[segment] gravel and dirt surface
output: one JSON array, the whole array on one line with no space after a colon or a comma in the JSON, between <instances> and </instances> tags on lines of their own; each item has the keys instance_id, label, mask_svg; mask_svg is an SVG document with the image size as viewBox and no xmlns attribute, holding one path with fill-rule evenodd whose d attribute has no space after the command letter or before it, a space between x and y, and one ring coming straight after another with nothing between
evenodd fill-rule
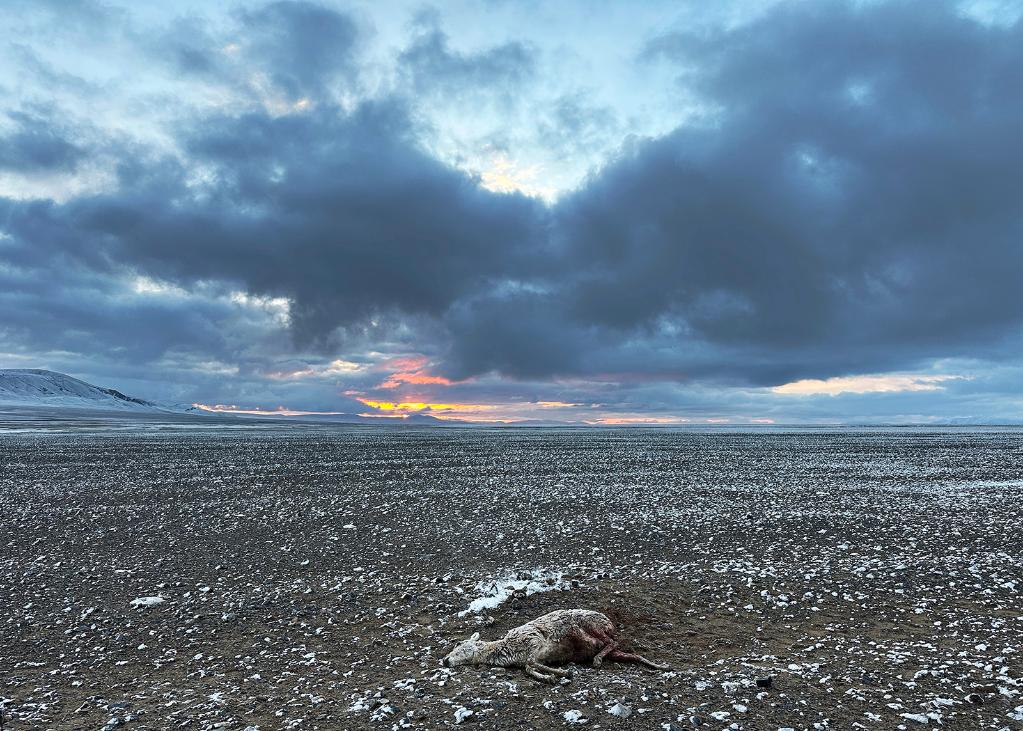
<instances>
[{"instance_id":1,"label":"gravel and dirt surface","mask_svg":"<svg viewBox=\"0 0 1023 731\"><path fill-rule=\"evenodd\" d=\"M264 425L248 428L140 425L21 425L0 432L0 692L5 730L282 729L668 729L1023 729L1023 432L1006 429L790 430L728 431L338 428ZM454 643L477 631L488 639L555 608L604 610L623 627L632 648L672 668L662 673L631 665L579 666L572 682L547 687L515 671L438 665Z\"/></svg>"}]
</instances>

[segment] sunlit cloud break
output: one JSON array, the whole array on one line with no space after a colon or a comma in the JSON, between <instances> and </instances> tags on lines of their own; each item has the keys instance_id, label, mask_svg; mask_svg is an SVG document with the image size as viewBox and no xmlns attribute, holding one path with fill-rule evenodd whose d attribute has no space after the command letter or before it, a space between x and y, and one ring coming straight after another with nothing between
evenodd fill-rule
<instances>
[{"instance_id":1,"label":"sunlit cloud break","mask_svg":"<svg viewBox=\"0 0 1023 731\"><path fill-rule=\"evenodd\" d=\"M323 366L310 365L289 369L272 370L265 373L267 378L278 380L284 380L347 375L357 372L362 368L361 364L341 359L336 359Z\"/></svg>"},{"instance_id":2,"label":"sunlit cloud break","mask_svg":"<svg viewBox=\"0 0 1023 731\"><path fill-rule=\"evenodd\" d=\"M817 379L804 379L777 386L770 389L774 394L789 395L829 395L833 396L845 393L861 394L868 393L915 392L944 390L944 382L956 380L969 380L967 376L955 375L884 374L835 377L823 380Z\"/></svg>"}]
</instances>

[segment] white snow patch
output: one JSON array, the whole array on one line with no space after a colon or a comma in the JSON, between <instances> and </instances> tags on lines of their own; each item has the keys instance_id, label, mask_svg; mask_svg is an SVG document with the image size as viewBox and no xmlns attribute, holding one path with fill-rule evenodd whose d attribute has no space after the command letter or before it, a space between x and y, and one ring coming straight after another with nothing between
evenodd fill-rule
<instances>
[{"instance_id":1,"label":"white snow patch","mask_svg":"<svg viewBox=\"0 0 1023 731\"><path fill-rule=\"evenodd\" d=\"M575 709L564 712L563 717L566 722L574 724L584 724L588 722L588 719L584 718L581 711Z\"/></svg>"},{"instance_id":2,"label":"white snow patch","mask_svg":"<svg viewBox=\"0 0 1023 731\"><path fill-rule=\"evenodd\" d=\"M459 617L497 607L509 599L515 592L522 592L527 596L538 593L557 590L561 591L568 590L572 585L564 580L563 572L544 569L534 569L530 571L509 572L497 578L478 583L475 588L479 596L470 603L468 608L459 612Z\"/></svg>"},{"instance_id":3,"label":"white snow patch","mask_svg":"<svg viewBox=\"0 0 1023 731\"><path fill-rule=\"evenodd\" d=\"M134 607L152 607L164 603L165 599L161 596L146 596L144 597L139 597L131 601L130 605Z\"/></svg>"},{"instance_id":4,"label":"white snow patch","mask_svg":"<svg viewBox=\"0 0 1023 731\"><path fill-rule=\"evenodd\" d=\"M900 716L909 720L924 724L928 724L930 720L928 716L923 714L907 713L901 713Z\"/></svg>"}]
</instances>

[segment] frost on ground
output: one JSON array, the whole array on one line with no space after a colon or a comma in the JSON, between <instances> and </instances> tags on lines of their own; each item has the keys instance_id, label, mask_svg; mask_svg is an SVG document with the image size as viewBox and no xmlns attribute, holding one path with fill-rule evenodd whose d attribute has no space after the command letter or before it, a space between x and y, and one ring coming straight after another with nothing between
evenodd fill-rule
<instances>
[{"instance_id":1,"label":"frost on ground","mask_svg":"<svg viewBox=\"0 0 1023 731\"><path fill-rule=\"evenodd\" d=\"M1023 717L1023 433L1000 429L742 432L269 428L212 431L67 428L44 425L0 436L0 699L6 731L214 729L327 731L371 729L686 729L827 731L833 729L1021 729ZM577 666L572 682L542 686L515 670L439 666L439 659L475 631L490 640L550 610L582 606L607 612L625 631L630 648L672 667L665 673L629 665Z\"/></svg>"}]
</instances>

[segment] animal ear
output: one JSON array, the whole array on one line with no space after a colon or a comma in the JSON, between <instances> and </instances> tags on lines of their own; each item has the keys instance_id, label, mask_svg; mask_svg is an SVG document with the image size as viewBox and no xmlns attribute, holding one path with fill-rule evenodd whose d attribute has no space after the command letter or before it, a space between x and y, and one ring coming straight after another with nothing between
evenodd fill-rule
<instances>
[{"instance_id":1,"label":"animal ear","mask_svg":"<svg viewBox=\"0 0 1023 731\"><path fill-rule=\"evenodd\" d=\"M476 632L470 637L470 641L474 641L479 640L480 636L480 632Z\"/></svg>"}]
</instances>

